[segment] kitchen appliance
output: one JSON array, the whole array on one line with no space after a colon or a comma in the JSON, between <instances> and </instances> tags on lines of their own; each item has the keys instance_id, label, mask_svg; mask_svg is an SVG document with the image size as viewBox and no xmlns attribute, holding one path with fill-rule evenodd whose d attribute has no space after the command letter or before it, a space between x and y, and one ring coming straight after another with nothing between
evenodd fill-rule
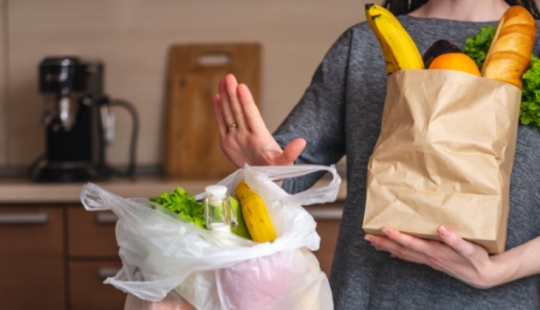
<instances>
[{"instance_id":1,"label":"kitchen appliance","mask_svg":"<svg viewBox=\"0 0 540 310\"><path fill-rule=\"evenodd\" d=\"M122 100L110 100L103 90L104 80L104 64L99 61L84 60L77 57L47 57L39 65L39 91L43 96L46 108L41 120L45 126L46 144L46 152L34 161L28 169L29 177L38 182L61 182L92 181L107 179L118 171L107 165L105 158L105 146L114 142L115 116L110 111L111 106L120 106L125 108L130 112L133 122L133 128L130 149L130 161L127 172L122 175L133 176L135 169L135 150L138 131L138 117L137 112L131 104Z\"/></svg>"}]
</instances>

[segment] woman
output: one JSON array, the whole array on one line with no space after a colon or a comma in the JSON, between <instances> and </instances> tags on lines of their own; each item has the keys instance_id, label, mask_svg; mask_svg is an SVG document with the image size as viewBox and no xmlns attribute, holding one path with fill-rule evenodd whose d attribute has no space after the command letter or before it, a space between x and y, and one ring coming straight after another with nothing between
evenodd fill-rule
<instances>
[{"instance_id":1,"label":"woman","mask_svg":"<svg viewBox=\"0 0 540 310\"><path fill-rule=\"evenodd\" d=\"M240 168L245 162L251 165L332 164L347 154L348 191L330 280L336 309L540 309L540 133L536 128L520 125L510 192L511 204L505 253L491 256L481 247L463 240L448 227L440 226L438 232L443 242L428 241L401 234L389 227L383 229L387 237L365 235L361 228L365 204L367 163L378 137L386 87L386 74L384 62L379 46L368 25L361 23L350 28L335 42L317 69L309 86L300 101L273 135L267 129L246 86L238 83L231 74L220 82L218 95L214 97L213 105L223 151ZM398 15L401 23L410 34L422 54L435 40L446 39L463 48L466 39L475 35L480 27L495 25L510 5L522 4L538 19L539 15L534 1L470 0L450 0L408 1L385 1L385 6ZM302 191L315 183L320 176L313 175L283 182L283 188L290 192ZM534 54L539 55L539 46L535 43Z\"/></svg>"}]
</instances>

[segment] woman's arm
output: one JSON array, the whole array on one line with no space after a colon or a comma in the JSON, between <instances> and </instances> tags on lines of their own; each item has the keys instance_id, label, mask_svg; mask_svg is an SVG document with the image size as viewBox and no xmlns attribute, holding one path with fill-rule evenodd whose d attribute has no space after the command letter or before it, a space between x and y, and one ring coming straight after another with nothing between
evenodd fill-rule
<instances>
[{"instance_id":1,"label":"woman's arm","mask_svg":"<svg viewBox=\"0 0 540 310\"><path fill-rule=\"evenodd\" d=\"M268 130L248 88L243 84L239 84L231 74L219 83L219 93L214 96L213 107L222 149L227 156L237 167L241 167L246 163L252 165L322 164L327 165L335 163L341 159L345 152L344 120L346 79L352 35L352 30L348 30L334 43L315 72L309 86L300 100L272 136ZM292 193L304 190L317 181L323 175L315 173L304 177L285 181L284 189Z\"/></svg>"},{"instance_id":2,"label":"woman's arm","mask_svg":"<svg viewBox=\"0 0 540 310\"><path fill-rule=\"evenodd\" d=\"M337 163L345 154L345 116L348 87L348 72L351 60L351 47L354 40L354 26L339 37L328 51L314 73L310 83L299 102L280 125L274 133L275 140L281 145L286 145L298 137L304 138L307 143L305 149L295 161L295 164L306 164L329 165ZM297 193L310 187L323 176L325 172L320 172L297 178L284 181L283 188L290 193Z\"/></svg>"},{"instance_id":3,"label":"woman's arm","mask_svg":"<svg viewBox=\"0 0 540 310\"><path fill-rule=\"evenodd\" d=\"M378 249L388 251L394 257L417 263L425 264L435 269L446 273L474 287L486 289L521 278L540 273L540 236L532 240L501 254L490 256L484 248L480 246L462 239L452 230L444 226L439 226L438 233L443 242L426 240L406 235L386 226L382 230L386 237L367 234L364 238Z\"/></svg>"}]
</instances>

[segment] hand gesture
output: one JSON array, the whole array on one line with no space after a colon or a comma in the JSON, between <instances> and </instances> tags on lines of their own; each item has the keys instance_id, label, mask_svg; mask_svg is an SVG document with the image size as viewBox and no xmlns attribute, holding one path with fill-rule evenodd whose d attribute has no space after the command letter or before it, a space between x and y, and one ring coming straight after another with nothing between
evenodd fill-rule
<instances>
[{"instance_id":1,"label":"hand gesture","mask_svg":"<svg viewBox=\"0 0 540 310\"><path fill-rule=\"evenodd\" d=\"M213 107L219 134L221 147L226 156L239 168L246 163L250 165L292 165L305 147L306 141L301 138L296 139L291 142L283 149L279 146L267 128L249 90L245 84L238 84L234 76L229 73L219 84L219 93L213 97Z\"/></svg>"},{"instance_id":2,"label":"hand gesture","mask_svg":"<svg viewBox=\"0 0 540 310\"><path fill-rule=\"evenodd\" d=\"M425 264L435 269L446 273L474 287L484 289L496 286L524 276L537 273L540 266L537 262L531 265L529 256L537 257L539 238L504 253L490 256L485 249L478 245L464 240L448 227L441 226L437 229L442 242L422 239L407 235L388 227L383 227L382 231L387 237L368 234L364 237L370 244L378 249L390 252L392 257L401 259L420 264ZM530 255L523 255L530 252Z\"/></svg>"}]
</instances>

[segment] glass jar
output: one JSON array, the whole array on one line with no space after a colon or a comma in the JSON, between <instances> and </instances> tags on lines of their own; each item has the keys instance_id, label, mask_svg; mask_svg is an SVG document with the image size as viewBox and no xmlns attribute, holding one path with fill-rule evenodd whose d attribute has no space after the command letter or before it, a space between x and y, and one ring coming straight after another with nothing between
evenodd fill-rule
<instances>
[{"instance_id":1,"label":"glass jar","mask_svg":"<svg viewBox=\"0 0 540 310\"><path fill-rule=\"evenodd\" d=\"M219 185L214 185L212 186L207 186L205 189L206 196L204 200L205 212L205 222L207 230L216 230L230 233L230 226L237 227L238 223L229 195L227 193L227 187Z\"/></svg>"}]
</instances>

